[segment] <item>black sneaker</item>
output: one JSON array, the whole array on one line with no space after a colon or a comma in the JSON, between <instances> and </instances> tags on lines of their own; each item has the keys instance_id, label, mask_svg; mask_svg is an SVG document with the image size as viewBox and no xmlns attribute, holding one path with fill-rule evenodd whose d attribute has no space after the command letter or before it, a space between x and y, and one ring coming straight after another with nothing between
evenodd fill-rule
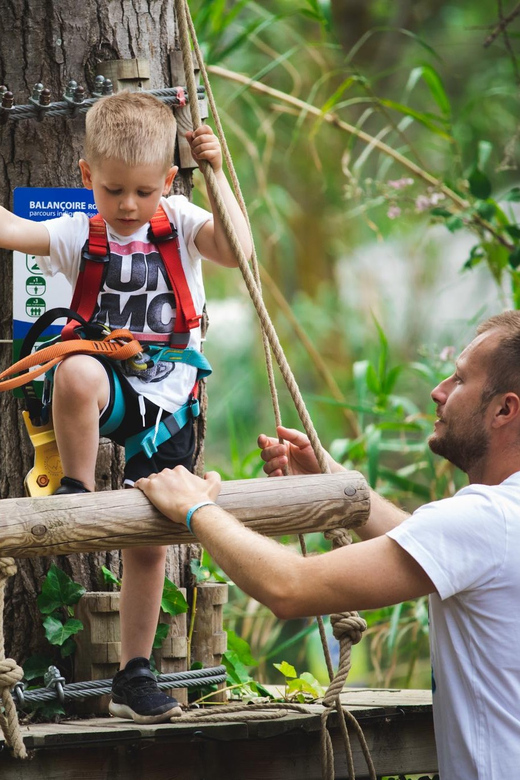
<instances>
[{"instance_id":1,"label":"black sneaker","mask_svg":"<svg viewBox=\"0 0 520 780\"><path fill-rule=\"evenodd\" d=\"M176 699L159 690L155 674L151 671L149 661L143 657L138 657L130 660L124 669L117 672L112 683L112 697L109 706L109 711L111 715L132 720L141 724L148 724L166 722L172 717L178 717L183 713Z\"/></svg>"},{"instance_id":2,"label":"black sneaker","mask_svg":"<svg viewBox=\"0 0 520 780\"><path fill-rule=\"evenodd\" d=\"M69 494L86 493L90 492L84 485L81 481L71 478L65 476L61 479L60 486L54 493L54 495Z\"/></svg>"}]
</instances>

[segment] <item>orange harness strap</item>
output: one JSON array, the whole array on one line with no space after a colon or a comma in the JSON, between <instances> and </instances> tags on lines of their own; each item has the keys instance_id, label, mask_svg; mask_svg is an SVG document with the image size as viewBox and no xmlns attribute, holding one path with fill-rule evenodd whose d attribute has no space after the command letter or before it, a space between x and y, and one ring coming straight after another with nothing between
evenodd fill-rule
<instances>
[{"instance_id":1,"label":"orange harness strap","mask_svg":"<svg viewBox=\"0 0 520 780\"><path fill-rule=\"evenodd\" d=\"M127 329L122 329L113 331L103 339L94 341L83 339L61 341L32 353L0 373L0 391L10 390L21 386L48 371L60 362L65 356L75 353L105 357L115 360L125 360L142 351L141 345ZM32 371L28 370L36 366L40 366Z\"/></svg>"}]
</instances>

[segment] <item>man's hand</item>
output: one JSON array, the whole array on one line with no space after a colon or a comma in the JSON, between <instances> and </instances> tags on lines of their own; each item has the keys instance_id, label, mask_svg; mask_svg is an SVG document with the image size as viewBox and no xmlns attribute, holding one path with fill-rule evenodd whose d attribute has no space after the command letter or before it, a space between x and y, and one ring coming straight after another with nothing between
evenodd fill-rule
<instances>
[{"instance_id":1,"label":"man's hand","mask_svg":"<svg viewBox=\"0 0 520 780\"><path fill-rule=\"evenodd\" d=\"M182 466L178 466L173 469L165 469L158 474L154 473L148 477L137 480L134 485L143 492L161 513L176 523L186 525L186 516L189 509L196 504L206 500L215 501L220 492L221 484L220 475L216 472L209 472L204 475L204 479L197 477Z\"/></svg>"},{"instance_id":2,"label":"man's hand","mask_svg":"<svg viewBox=\"0 0 520 780\"><path fill-rule=\"evenodd\" d=\"M222 169L222 155L220 143L210 126L206 125L201 125L194 131L187 132L185 137L190 145L192 156L198 162L205 159L211 166L216 174Z\"/></svg>"},{"instance_id":3,"label":"man's hand","mask_svg":"<svg viewBox=\"0 0 520 780\"><path fill-rule=\"evenodd\" d=\"M282 445L277 439L268 437L262 433L258 438L258 445L262 451L260 456L265 462L263 469L266 474L271 477L282 476L284 467L287 466L289 474L295 475L320 473L320 468L317 462L314 452L307 436L299 431L279 426L277 430L279 437L285 440Z\"/></svg>"}]
</instances>

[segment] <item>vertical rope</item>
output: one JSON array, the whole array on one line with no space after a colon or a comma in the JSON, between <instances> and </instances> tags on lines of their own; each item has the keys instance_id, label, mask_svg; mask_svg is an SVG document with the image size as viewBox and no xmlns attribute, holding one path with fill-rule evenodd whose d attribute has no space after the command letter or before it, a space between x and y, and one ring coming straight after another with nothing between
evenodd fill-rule
<instances>
[{"instance_id":1,"label":"vertical rope","mask_svg":"<svg viewBox=\"0 0 520 780\"><path fill-rule=\"evenodd\" d=\"M219 189L213 169L206 161L200 161L199 165L215 203L218 214L260 320L267 368L276 424L281 424L271 356L274 355L310 442L322 473L331 473L326 456L302 397L262 298L260 277L257 258L248 214L226 141L189 10L187 0L176 0L177 21L193 127L197 128L201 122L191 54L189 30L202 77L238 202L246 220L253 244L252 271L240 244ZM323 701L325 709L322 718L322 771L324 780L334 780L334 765L332 743L327 727L327 722L332 709L336 709L340 718L340 726L345 747L350 779L355 780L355 774L347 722L353 723L364 753L371 780L376 780L375 770L361 728L353 716L342 708L340 694L351 666L351 646L361 639L362 632L366 629L366 622L354 612L330 616L334 634L340 643L340 660L338 673L334 676L322 619L317 620L331 683ZM330 532L334 547L352 542L345 529L337 529L338 533ZM303 555L306 551L304 538L300 536Z\"/></svg>"},{"instance_id":2,"label":"vertical rope","mask_svg":"<svg viewBox=\"0 0 520 780\"><path fill-rule=\"evenodd\" d=\"M0 727L4 735L6 744L12 749L14 757L23 759L27 758L27 753L20 730L16 708L10 690L12 686L23 678L23 670L13 659L5 658L3 620L4 606L5 584L8 578L16 573L16 566L13 558L0 558L0 692L3 712L0 712Z\"/></svg>"}]
</instances>

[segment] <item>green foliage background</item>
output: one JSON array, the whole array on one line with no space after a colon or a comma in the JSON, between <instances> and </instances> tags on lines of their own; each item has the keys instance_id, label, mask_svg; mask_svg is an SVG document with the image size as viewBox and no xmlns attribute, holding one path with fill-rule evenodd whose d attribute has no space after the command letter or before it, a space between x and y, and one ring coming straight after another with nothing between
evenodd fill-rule
<instances>
[{"instance_id":1,"label":"green foliage background","mask_svg":"<svg viewBox=\"0 0 520 780\"><path fill-rule=\"evenodd\" d=\"M223 122L249 210L260 262L268 273L262 278L266 302L322 441L345 465L361 469L374 487L410 509L425 501L450 494L464 483L464 476L430 454L425 444L434 412L428 391L451 370L452 357L472 337L476 322L520 301L517 149L518 135L518 18L494 36L501 19L513 10L514 2L476 3L467 0L372 1L272 0L263 3L192 0L191 6ZM238 273L207 267L206 274L210 327L206 351L215 371L208 384L210 404L205 463L231 479L258 475L260 467L254 441L259 431L272 432L273 424L258 325ZM370 614L370 654L358 649L357 679L371 684L428 686L426 605L424 601ZM324 677L315 650L315 631L305 622L284 626L239 594L233 597L228 617L237 634L250 639L266 679L280 646L290 662ZM282 414L285 425L299 426L299 421L280 382ZM236 72L284 94L266 95L232 78ZM204 205L204 188L199 181L196 199ZM312 538L311 549L324 549L321 540Z\"/></svg>"}]
</instances>

